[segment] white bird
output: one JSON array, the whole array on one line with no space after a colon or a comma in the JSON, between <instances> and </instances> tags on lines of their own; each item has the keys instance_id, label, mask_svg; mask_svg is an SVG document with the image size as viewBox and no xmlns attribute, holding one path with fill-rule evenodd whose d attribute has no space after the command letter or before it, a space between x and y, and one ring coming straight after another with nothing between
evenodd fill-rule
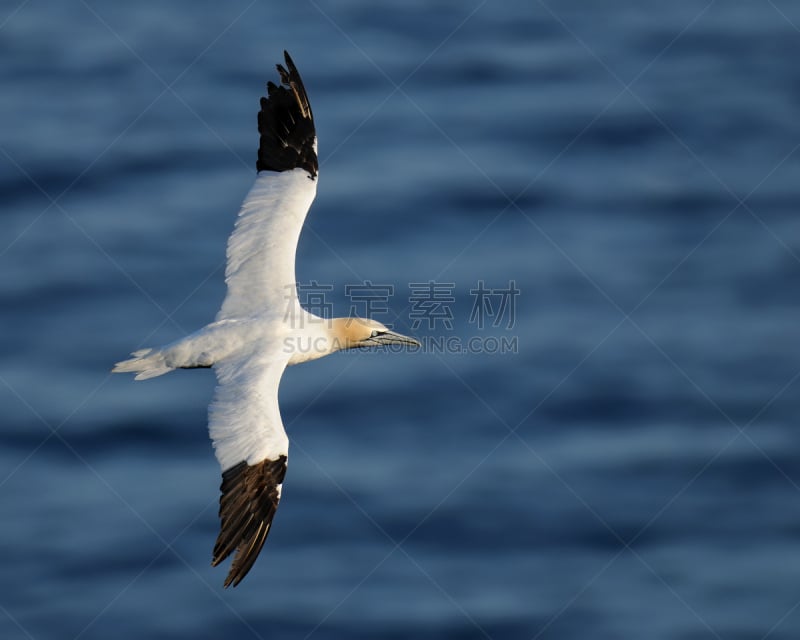
<instances>
[{"instance_id":1,"label":"white bird","mask_svg":"<svg viewBox=\"0 0 800 640\"><path fill-rule=\"evenodd\" d=\"M316 133L312 113L303 83L288 53L284 52L286 67L276 64L281 84L267 83L267 98L261 97L258 125L260 136L256 181L244 201L227 247L227 294L215 321L189 336L158 348L144 349L130 354L135 357L115 364L114 372L135 372L138 381L179 369L214 367L219 384L209 410L209 431L222 474L219 516L222 525L212 554L214 567L236 552L224 586L237 585L251 569L266 539L279 502L287 465L288 441L278 409L278 387L285 367L346 349L393 344L420 346L415 339L395 333L379 322L357 318L323 319L304 310L297 299L295 276L295 252L303 223L316 192L318 168Z\"/></svg>"}]
</instances>

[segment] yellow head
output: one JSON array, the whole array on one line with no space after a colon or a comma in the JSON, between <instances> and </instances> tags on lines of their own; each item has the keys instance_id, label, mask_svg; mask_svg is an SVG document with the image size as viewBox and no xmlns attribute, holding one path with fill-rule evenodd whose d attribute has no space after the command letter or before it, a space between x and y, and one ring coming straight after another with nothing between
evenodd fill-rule
<instances>
[{"instance_id":1,"label":"yellow head","mask_svg":"<svg viewBox=\"0 0 800 640\"><path fill-rule=\"evenodd\" d=\"M392 331L379 322L372 320L371 319L353 318L336 318L332 320L331 327L332 338L339 350L397 344L401 344L420 347L420 343L414 339Z\"/></svg>"}]
</instances>

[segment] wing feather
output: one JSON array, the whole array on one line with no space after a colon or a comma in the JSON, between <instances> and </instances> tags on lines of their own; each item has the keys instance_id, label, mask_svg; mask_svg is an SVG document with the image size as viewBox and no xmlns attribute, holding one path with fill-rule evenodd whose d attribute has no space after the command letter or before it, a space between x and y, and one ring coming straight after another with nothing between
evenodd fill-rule
<instances>
[{"instance_id":1,"label":"wing feather","mask_svg":"<svg viewBox=\"0 0 800 640\"><path fill-rule=\"evenodd\" d=\"M209 428L216 454L222 468L222 477L219 515L221 524L213 555L212 566L218 565L235 552L234 558L224 586L238 585L252 567L266 540L279 502L287 466L288 440L282 424L278 407L278 387L286 361L263 362L254 356L243 360L220 363L216 368L219 384L210 409Z\"/></svg>"},{"instance_id":2,"label":"wing feather","mask_svg":"<svg viewBox=\"0 0 800 640\"><path fill-rule=\"evenodd\" d=\"M270 310L280 312L286 310L286 303L295 301L295 254L302 225L316 193L318 167L316 135L312 112L304 85L296 68L288 53L284 52L286 68L277 64L281 84L267 83L267 97L262 97L258 121L260 137L257 166L259 174L240 211L235 228L228 242L226 276L228 291L217 319L251 316Z\"/></svg>"},{"instance_id":3,"label":"wing feather","mask_svg":"<svg viewBox=\"0 0 800 640\"><path fill-rule=\"evenodd\" d=\"M267 83L267 98L261 97L261 110L258 115L258 125L260 136L260 144L257 165L258 170L282 171L299 167L304 168L312 178L316 177L318 170L316 135L313 117L308 97L300 75L288 53L284 52L287 69L280 65L276 65L280 78L281 84Z\"/></svg>"},{"instance_id":4,"label":"wing feather","mask_svg":"<svg viewBox=\"0 0 800 640\"><path fill-rule=\"evenodd\" d=\"M216 320L248 317L269 311L281 313L296 299L295 274L295 254L300 233L308 210L316 193L316 181L309 180L306 170L297 169L276 174L264 173L260 174L242 206L234 230L228 242L226 272L227 294Z\"/></svg>"}]
</instances>

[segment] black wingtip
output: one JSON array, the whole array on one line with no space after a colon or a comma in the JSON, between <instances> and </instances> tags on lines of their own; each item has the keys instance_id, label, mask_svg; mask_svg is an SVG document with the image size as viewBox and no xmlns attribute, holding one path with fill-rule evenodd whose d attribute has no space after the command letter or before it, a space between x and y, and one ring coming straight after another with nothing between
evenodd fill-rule
<instances>
[{"instance_id":1,"label":"black wingtip","mask_svg":"<svg viewBox=\"0 0 800 640\"><path fill-rule=\"evenodd\" d=\"M315 178L318 172L318 161L315 149L316 135L312 112L304 85L295 65L288 52L284 50L285 69L280 63L276 65L280 80L280 86L272 82L267 82L267 97L260 98L261 109L258 115L258 122L260 141L257 164L257 170L284 171L302 168L308 172L311 178Z\"/></svg>"},{"instance_id":2,"label":"black wingtip","mask_svg":"<svg viewBox=\"0 0 800 640\"><path fill-rule=\"evenodd\" d=\"M286 471L286 455L280 455L276 460L267 459L253 465L241 462L223 472L222 478L219 515L221 522L220 531L213 552L212 566L217 566L235 551L234 559L223 587L237 586L249 572L257 558L271 529L271 525L280 497L280 490Z\"/></svg>"}]
</instances>

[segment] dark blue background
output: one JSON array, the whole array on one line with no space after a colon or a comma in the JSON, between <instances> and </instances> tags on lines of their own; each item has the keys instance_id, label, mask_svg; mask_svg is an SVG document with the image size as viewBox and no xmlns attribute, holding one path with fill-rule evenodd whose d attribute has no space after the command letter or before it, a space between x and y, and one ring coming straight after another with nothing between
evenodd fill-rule
<instances>
[{"instance_id":1,"label":"dark blue background","mask_svg":"<svg viewBox=\"0 0 800 640\"><path fill-rule=\"evenodd\" d=\"M300 2L69 2L17 0L0 4L0 319L0 485L2 566L0 625L1 638L207 638L790 639L800 634L800 447L798 437L800 199L800 6L789 2L652 1ZM409 282L454 282L453 329L419 327L417 335L518 339L517 353L343 354L287 371L281 391L283 416L293 445L283 501L262 557L239 589L222 591L225 568L210 568L220 474L206 434L206 410L215 382L210 371L187 371L140 383L107 372L131 350L174 339L211 321L222 298L225 241L254 175L257 101L285 47L293 53L313 102L320 146L319 192L299 247L298 280L333 284L334 313L349 313L344 286L366 280L396 287L384 320L410 332ZM469 317L478 280L491 287L519 286L514 327L477 327Z\"/></svg>"}]
</instances>

